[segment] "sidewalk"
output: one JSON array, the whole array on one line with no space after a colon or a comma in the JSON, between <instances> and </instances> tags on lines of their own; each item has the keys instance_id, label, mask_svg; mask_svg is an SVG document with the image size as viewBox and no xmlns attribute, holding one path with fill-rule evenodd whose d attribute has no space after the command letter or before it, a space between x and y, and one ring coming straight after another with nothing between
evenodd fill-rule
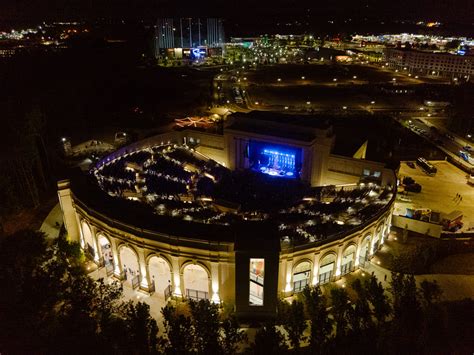
<instances>
[{"instance_id":1,"label":"sidewalk","mask_svg":"<svg viewBox=\"0 0 474 355\"><path fill-rule=\"evenodd\" d=\"M40 228L41 232L45 233L47 240L51 240L58 237L61 227L63 224L63 220L62 211L59 203L57 203L51 211L43 222Z\"/></svg>"}]
</instances>

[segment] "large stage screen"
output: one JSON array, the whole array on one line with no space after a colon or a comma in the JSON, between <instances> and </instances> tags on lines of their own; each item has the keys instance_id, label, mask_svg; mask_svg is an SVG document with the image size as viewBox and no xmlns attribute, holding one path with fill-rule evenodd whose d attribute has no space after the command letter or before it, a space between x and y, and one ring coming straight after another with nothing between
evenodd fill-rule
<instances>
[{"instance_id":1,"label":"large stage screen","mask_svg":"<svg viewBox=\"0 0 474 355\"><path fill-rule=\"evenodd\" d=\"M269 175L290 178L297 178L299 177L302 164L302 149L288 146L264 142L258 141L250 141L248 146L247 153L251 169Z\"/></svg>"}]
</instances>

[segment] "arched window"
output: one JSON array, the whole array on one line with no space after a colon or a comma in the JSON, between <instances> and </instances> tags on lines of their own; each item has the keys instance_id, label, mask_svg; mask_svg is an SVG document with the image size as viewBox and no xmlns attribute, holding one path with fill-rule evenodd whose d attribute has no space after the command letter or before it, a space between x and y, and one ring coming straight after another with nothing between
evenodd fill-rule
<instances>
[{"instance_id":1,"label":"arched window","mask_svg":"<svg viewBox=\"0 0 474 355\"><path fill-rule=\"evenodd\" d=\"M154 287L155 291L158 296L166 298L171 294L171 282L172 278L171 275L171 271L168 263L161 257L154 256L149 259L148 268L149 275L152 288Z\"/></svg>"},{"instance_id":2,"label":"arched window","mask_svg":"<svg viewBox=\"0 0 474 355\"><path fill-rule=\"evenodd\" d=\"M202 266L194 264L188 264L183 271L183 275L185 291L185 296L195 300L205 299L209 299L209 283L208 274Z\"/></svg>"},{"instance_id":3,"label":"arched window","mask_svg":"<svg viewBox=\"0 0 474 355\"><path fill-rule=\"evenodd\" d=\"M311 268L311 263L307 261L302 261L304 262L301 262L294 268L293 273L293 289L295 293L301 292L310 282Z\"/></svg>"},{"instance_id":4,"label":"arched window","mask_svg":"<svg viewBox=\"0 0 474 355\"><path fill-rule=\"evenodd\" d=\"M355 264L355 258L356 248L354 245L350 245L344 251L341 263L341 275L344 275L352 271Z\"/></svg>"},{"instance_id":5,"label":"arched window","mask_svg":"<svg viewBox=\"0 0 474 355\"><path fill-rule=\"evenodd\" d=\"M139 264L138 258L136 254L131 248L127 246L122 246L119 251L121 264L124 280L130 284L134 288L138 287L140 282L141 277L140 273Z\"/></svg>"},{"instance_id":6,"label":"arched window","mask_svg":"<svg viewBox=\"0 0 474 355\"><path fill-rule=\"evenodd\" d=\"M321 285L330 282L332 277L334 274L335 264L336 258L334 254L328 254L320 261L319 272L319 284Z\"/></svg>"}]
</instances>

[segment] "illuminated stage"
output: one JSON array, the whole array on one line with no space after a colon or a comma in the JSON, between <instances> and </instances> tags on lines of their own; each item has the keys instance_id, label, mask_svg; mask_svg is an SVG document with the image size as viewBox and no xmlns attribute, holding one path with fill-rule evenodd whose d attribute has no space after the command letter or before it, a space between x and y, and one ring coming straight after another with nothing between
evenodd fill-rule
<instances>
[{"instance_id":1,"label":"illuminated stage","mask_svg":"<svg viewBox=\"0 0 474 355\"><path fill-rule=\"evenodd\" d=\"M247 152L251 168L262 173L274 176L289 178L295 178L299 177L301 168L301 149L287 146L255 141L250 141Z\"/></svg>"}]
</instances>

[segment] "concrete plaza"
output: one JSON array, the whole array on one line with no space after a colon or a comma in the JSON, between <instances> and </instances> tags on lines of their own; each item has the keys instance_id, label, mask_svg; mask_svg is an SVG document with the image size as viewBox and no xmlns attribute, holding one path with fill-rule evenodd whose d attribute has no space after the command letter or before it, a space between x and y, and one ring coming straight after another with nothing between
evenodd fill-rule
<instances>
[{"instance_id":1,"label":"concrete plaza","mask_svg":"<svg viewBox=\"0 0 474 355\"><path fill-rule=\"evenodd\" d=\"M474 226L474 186L467 183L467 177L466 173L446 161L430 161L437 169L436 175L432 177L427 175L415 164L415 168L411 168L404 162L401 163L399 175L401 181L406 176L411 177L423 187L420 193L409 192L407 197L412 201L408 202L397 201L395 205L395 214L405 215L405 208L420 208L429 209L447 214L458 209L463 212L463 219L464 225L461 231L468 231L466 230ZM456 194L460 194L463 200L456 198Z\"/></svg>"}]
</instances>

